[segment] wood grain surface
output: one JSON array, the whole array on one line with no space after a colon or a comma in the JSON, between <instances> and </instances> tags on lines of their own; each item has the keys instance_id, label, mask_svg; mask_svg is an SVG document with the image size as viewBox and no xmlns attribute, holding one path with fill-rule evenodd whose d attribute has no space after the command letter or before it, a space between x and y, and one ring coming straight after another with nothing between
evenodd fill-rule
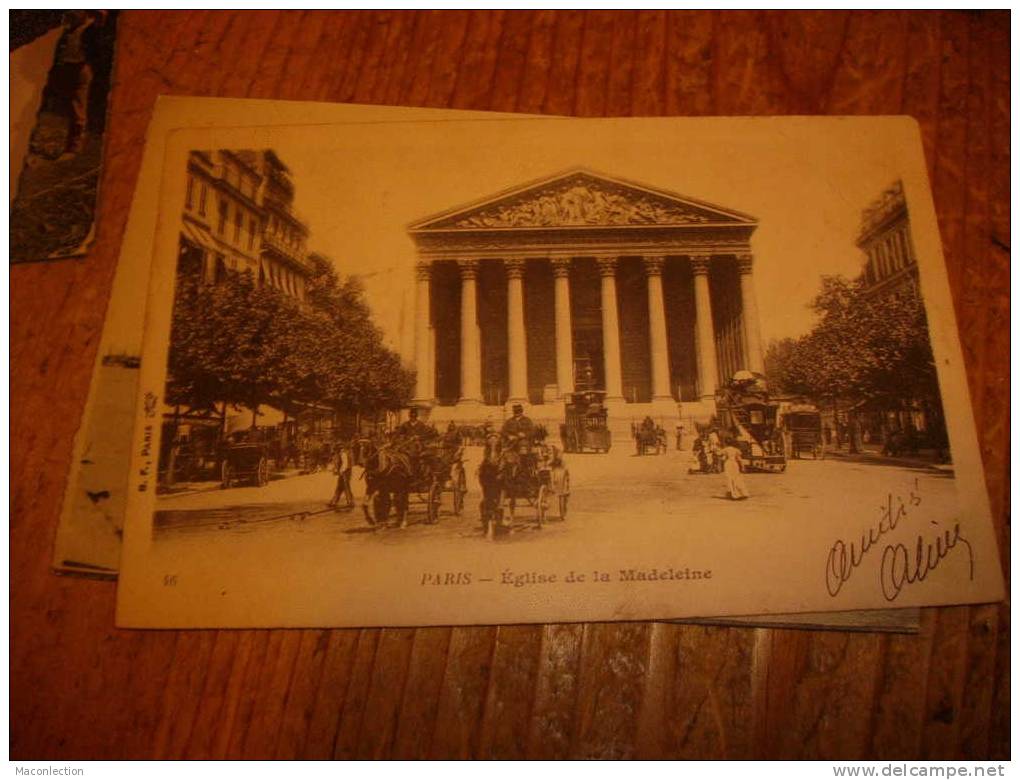
<instances>
[{"instance_id":1,"label":"wood grain surface","mask_svg":"<svg viewBox=\"0 0 1020 780\"><path fill-rule=\"evenodd\" d=\"M118 631L113 628L114 584L53 576L49 563L74 432L81 414L150 114L157 94L296 99L598 116L796 114L910 114L921 122L993 509L1007 570L1009 527L1009 12L269 12L125 12L122 17L97 242L86 259L11 268L11 758L570 758L1009 758L1009 605L924 610L920 635L904 636L632 623L460 628L274 631Z\"/></svg>"}]
</instances>

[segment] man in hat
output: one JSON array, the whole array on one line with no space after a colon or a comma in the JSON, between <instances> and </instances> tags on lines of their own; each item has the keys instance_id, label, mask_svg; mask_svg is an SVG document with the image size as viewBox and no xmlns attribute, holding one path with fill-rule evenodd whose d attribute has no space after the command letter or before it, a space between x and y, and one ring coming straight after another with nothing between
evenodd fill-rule
<instances>
[{"instance_id":1,"label":"man in hat","mask_svg":"<svg viewBox=\"0 0 1020 780\"><path fill-rule=\"evenodd\" d=\"M336 509L342 496L345 500L345 507L351 510L354 506L354 499L351 487L351 476L353 468L353 459L350 444L342 442L337 446L333 464L333 473L338 477L334 493L328 505Z\"/></svg>"},{"instance_id":2,"label":"man in hat","mask_svg":"<svg viewBox=\"0 0 1020 780\"><path fill-rule=\"evenodd\" d=\"M427 425L419 420L419 412L417 408L411 408L409 411L409 419L397 427L397 433L402 436L410 438L429 438L435 432Z\"/></svg>"},{"instance_id":3,"label":"man in hat","mask_svg":"<svg viewBox=\"0 0 1020 780\"><path fill-rule=\"evenodd\" d=\"M513 416L504 423L502 430L502 436L506 439L522 439L530 441L534 432L534 424L524 413L522 404L514 404L512 407Z\"/></svg>"}]
</instances>

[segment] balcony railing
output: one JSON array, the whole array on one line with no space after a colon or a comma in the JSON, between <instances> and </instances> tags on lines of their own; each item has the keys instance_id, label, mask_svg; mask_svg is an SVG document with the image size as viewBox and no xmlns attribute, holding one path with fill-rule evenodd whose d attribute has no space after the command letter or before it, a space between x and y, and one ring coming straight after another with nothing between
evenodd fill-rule
<instances>
[{"instance_id":1,"label":"balcony railing","mask_svg":"<svg viewBox=\"0 0 1020 780\"><path fill-rule=\"evenodd\" d=\"M281 237L265 231L262 236L262 247L264 251L271 251L291 262L301 268L307 271L313 270L310 263L306 257L306 253L299 248L285 242Z\"/></svg>"}]
</instances>

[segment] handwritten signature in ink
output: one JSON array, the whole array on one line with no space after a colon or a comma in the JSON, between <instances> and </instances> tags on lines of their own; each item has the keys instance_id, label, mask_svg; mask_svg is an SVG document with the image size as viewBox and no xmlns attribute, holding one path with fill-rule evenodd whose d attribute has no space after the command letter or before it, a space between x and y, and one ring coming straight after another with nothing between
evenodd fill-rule
<instances>
[{"instance_id":1,"label":"handwritten signature in ink","mask_svg":"<svg viewBox=\"0 0 1020 780\"><path fill-rule=\"evenodd\" d=\"M904 544L887 545L883 551L880 570L880 578L883 595L887 601L894 601L905 586L925 580L930 572L937 568L941 561L954 549L959 545L965 545L969 558L969 579L974 580L974 559L973 550L968 540L961 534L960 523L955 523L952 528L943 531L931 542L919 534L913 552Z\"/></svg>"},{"instance_id":2,"label":"handwritten signature in ink","mask_svg":"<svg viewBox=\"0 0 1020 780\"><path fill-rule=\"evenodd\" d=\"M962 533L958 522L950 529L943 530L932 542L919 534L913 551L902 543L886 544L882 552L880 568L880 584L886 601L894 601L906 586L924 580L954 548L965 544L970 558L970 578L973 579L974 564L972 547ZM916 479L906 498L888 493L880 511L879 522L862 533L860 538L849 541L838 539L830 548L826 564L826 588L831 597L835 597L865 559L868 552L897 527L900 522L922 504L922 497Z\"/></svg>"}]
</instances>

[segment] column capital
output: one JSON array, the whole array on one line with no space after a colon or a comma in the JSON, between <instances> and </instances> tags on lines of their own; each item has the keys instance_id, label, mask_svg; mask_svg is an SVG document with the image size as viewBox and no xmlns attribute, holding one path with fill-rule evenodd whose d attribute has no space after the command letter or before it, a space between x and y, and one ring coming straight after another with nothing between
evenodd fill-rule
<instances>
[{"instance_id":1,"label":"column capital","mask_svg":"<svg viewBox=\"0 0 1020 780\"><path fill-rule=\"evenodd\" d=\"M432 265L430 261L418 261L416 264L416 279L419 281L427 281L431 279Z\"/></svg>"},{"instance_id":2,"label":"column capital","mask_svg":"<svg viewBox=\"0 0 1020 780\"><path fill-rule=\"evenodd\" d=\"M618 261L618 257L608 257L604 256L595 258L597 263L600 276L605 277L614 277Z\"/></svg>"},{"instance_id":3,"label":"column capital","mask_svg":"<svg viewBox=\"0 0 1020 780\"><path fill-rule=\"evenodd\" d=\"M568 277L570 268L572 263L572 257L568 256L552 256L549 260L553 270L554 277L561 278Z\"/></svg>"},{"instance_id":4,"label":"column capital","mask_svg":"<svg viewBox=\"0 0 1020 780\"><path fill-rule=\"evenodd\" d=\"M695 275L702 275L708 273L711 262L710 258L706 256L690 256L689 260L692 270Z\"/></svg>"},{"instance_id":5,"label":"column capital","mask_svg":"<svg viewBox=\"0 0 1020 780\"><path fill-rule=\"evenodd\" d=\"M461 278L464 280L472 279L476 278L479 262L477 259L458 259L457 262Z\"/></svg>"},{"instance_id":6,"label":"column capital","mask_svg":"<svg viewBox=\"0 0 1020 780\"><path fill-rule=\"evenodd\" d=\"M522 278L526 261L522 258L504 259L504 266L508 279Z\"/></svg>"},{"instance_id":7,"label":"column capital","mask_svg":"<svg viewBox=\"0 0 1020 780\"><path fill-rule=\"evenodd\" d=\"M642 257L643 266L647 275L661 275L667 257L663 255L647 255Z\"/></svg>"},{"instance_id":8,"label":"column capital","mask_svg":"<svg viewBox=\"0 0 1020 780\"><path fill-rule=\"evenodd\" d=\"M749 253L742 253L736 255L739 271L742 274L748 274L752 272L753 266L753 256Z\"/></svg>"}]
</instances>

